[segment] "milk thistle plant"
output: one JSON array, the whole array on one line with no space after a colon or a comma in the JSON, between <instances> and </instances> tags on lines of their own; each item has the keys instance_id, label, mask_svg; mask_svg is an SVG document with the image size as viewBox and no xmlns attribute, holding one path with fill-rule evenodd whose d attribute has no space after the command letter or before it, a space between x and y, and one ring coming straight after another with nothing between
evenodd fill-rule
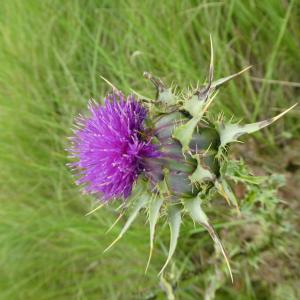
<instances>
[{"instance_id":1,"label":"milk thistle plant","mask_svg":"<svg viewBox=\"0 0 300 300\"><path fill-rule=\"evenodd\" d=\"M141 211L145 211L150 227L150 253L146 269L149 265L154 245L155 226L160 218L165 218L170 226L170 242L168 255L165 263L160 272L162 274L174 254L180 230L183 215L189 215L192 220L205 228L224 257L231 277L232 275L228 258L220 240L203 209L203 202L209 201L216 192L223 196L229 204L238 207L238 203L229 183L226 171L229 162L228 153L230 143L235 143L240 136L260 130L277 120L294 107L288 109L277 116L260 122L243 125L225 120L222 114L214 118L208 113L212 103L222 85L246 71L249 67L233 75L213 81L213 51L211 42L211 59L207 83L200 87L184 89L180 92L168 87L159 79L146 72L143 75L153 83L157 90L156 99L146 99L132 95L126 96L114 87L112 92L106 96L104 106L92 100L88 104L89 115L85 116L80 115L77 119L69 151L74 160L70 165L78 177L76 183L83 186L85 193L95 194L102 206L118 200L125 211L129 211L128 219L116 240L104 251L106 251L122 237Z\"/></svg>"}]
</instances>

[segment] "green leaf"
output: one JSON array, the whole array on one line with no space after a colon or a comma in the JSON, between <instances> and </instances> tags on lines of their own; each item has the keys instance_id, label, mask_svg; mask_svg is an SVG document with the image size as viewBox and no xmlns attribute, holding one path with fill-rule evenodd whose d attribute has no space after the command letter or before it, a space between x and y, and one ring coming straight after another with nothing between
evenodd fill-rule
<instances>
[{"instance_id":1,"label":"green leaf","mask_svg":"<svg viewBox=\"0 0 300 300\"><path fill-rule=\"evenodd\" d=\"M159 217L160 209L163 203L163 198L155 198L150 202L149 209L149 215L150 235L150 251L148 261L146 266L145 273L147 272L151 259L153 251L154 244L155 226L157 222Z\"/></svg>"},{"instance_id":2,"label":"green leaf","mask_svg":"<svg viewBox=\"0 0 300 300\"><path fill-rule=\"evenodd\" d=\"M166 294L167 298L167 300L176 300L175 297L173 289L172 284L167 281L163 276L163 274L160 278L160 284L162 288Z\"/></svg>"},{"instance_id":3,"label":"green leaf","mask_svg":"<svg viewBox=\"0 0 300 300\"><path fill-rule=\"evenodd\" d=\"M138 200L134 203L133 208L126 222L119 235L104 251L105 252L109 250L116 242L120 240L129 228L133 222L136 218L141 208L143 208L150 197L148 193L143 193L141 194L137 194Z\"/></svg>"},{"instance_id":4,"label":"green leaf","mask_svg":"<svg viewBox=\"0 0 300 300\"><path fill-rule=\"evenodd\" d=\"M198 223L202 225L205 224L207 225L208 223L208 218L204 212L201 207L201 201L199 197L200 196L197 196L191 199L184 200L184 204L186 209L191 217L195 223Z\"/></svg>"},{"instance_id":5,"label":"green leaf","mask_svg":"<svg viewBox=\"0 0 300 300\"><path fill-rule=\"evenodd\" d=\"M203 162L201 162L201 156L199 155L193 155L192 157L197 160L197 167L196 169L189 178L192 184L205 182L206 181L213 181L215 180L215 176L209 169L204 166Z\"/></svg>"},{"instance_id":6,"label":"green leaf","mask_svg":"<svg viewBox=\"0 0 300 300\"><path fill-rule=\"evenodd\" d=\"M205 109L205 106L210 94L211 94L211 86L213 78L214 70L214 66L213 45L211 36L210 35L211 56L209 70L208 77L208 81L207 85L198 89L190 99L186 100L183 106L183 109L189 112L191 116L196 117L202 116Z\"/></svg>"},{"instance_id":7,"label":"green leaf","mask_svg":"<svg viewBox=\"0 0 300 300\"><path fill-rule=\"evenodd\" d=\"M189 145L193 135L195 129L202 116L198 117L194 117L184 124L179 126L175 128L173 132L172 137L178 140L181 144L183 153L189 150Z\"/></svg>"},{"instance_id":8,"label":"green leaf","mask_svg":"<svg viewBox=\"0 0 300 300\"><path fill-rule=\"evenodd\" d=\"M238 76L250 69L253 66L249 66L240 71L232 75L222 78L219 79L213 82L212 81L211 87L212 89L216 89L220 87L222 85L226 83L232 79L233 79Z\"/></svg>"},{"instance_id":9,"label":"green leaf","mask_svg":"<svg viewBox=\"0 0 300 300\"><path fill-rule=\"evenodd\" d=\"M227 144L232 142L236 142L239 137L243 135L249 133L247 134L252 133L261 129L271 124L280 118L285 114L295 107L298 104L294 104L294 105L286 110L280 114L270 119L254 123L244 125L234 124L221 124L219 127L219 131L220 135L221 143L220 147L224 147Z\"/></svg>"},{"instance_id":10,"label":"green leaf","mask_svg":"<svg viewBox=\"0 0 300 300\"><path fill-rule=\"evenodd\" d=\"M209 233L211 237L220 250L223 255L227 265L230 275L232 282L233 278L230 265L225 251L220 240L217 235L213 228L210 224L208 218L203 210L202 211L201 204L201 200L198 195L197 197L190 199L186 200L185 198L184 203L186 209L190 215L193 221L202 225Z\"/></svg>"},{"instance_id":11,"label":"green leaf","mask_svg":"<svg viewBox=\"0 0 300 300\"><path fill-rule=\"evenodd\" d=\"M239 210L238 202L237 199L230 186L225 179L226 178L221 178L215 182L215 186L220 194L225 198L228 203L233 205Z\"/></svg>"},{"instance_id":12,"label":"green leaf","mask_svg":"<svg viewBox=\"0 0 300 300\"><path fill-rule=\"evenodd\" d=\"M160 276L170 261L175 251L180 230L181 220L181 210L180 206L176 205L171 205L169 206L168 215L168 219L170 230L170 243L168 255L167 259L164 265L159 273Z\"/></svg>"},{"instance_id":13,"label":"green leaf","mask_svg":"<svg viewBox=\"0 0 300 300\"><path fill-rule=\"evenodd\" d=\"M243 182L243 183L259 185L266 181L267 177L268 176L254 176L250 171L245 164L243 160L228 160L223 165L220 170L222 177L225 177L230 179L236 182Z\"/></svg>"},{"instance_id":14,"label":"green leaf","mask_svg":"<svg viewBox=\"0 0 300 300\"><path fill-rule=\"evenodd\" d=\"M201 114L202 111L205 105L205 102L203 101L199 101L197 95L193 95L191 98L186 100L182 108L186 111L190 113L191 116L195 117Z\"/></svg>"},{"instance_id":15,"label":"green leaf","mask_svg":"<svg viewBox=\"0 0 300 300\"><path fill-rule=\"evenodd\" d=\"M216 97L217 93L215 93L205 104L205 105L198 115L193 117L187 122L175 128L173 132L172 137L176 139L181 143L182 147L182 152L184 153L188 151L189 149L189 145L192 139L194 131L198 124L201 120L203 116L214 99Z\"/></svg>"},{"instance_id":16,"label":"green leaf","mask_svg":"<svg viewBox=\"0 0 300 300\"><path fill-rule=\"evenodd\" d=\"M177 99L175 95L172 93L172 89L170 88L166 88L168 89L165 89L159 93L158 100L163 103L169 105L169 106L174 105L177 103Z\"/></svg>"},{"instance_id":17,"label":"green leaf","mask_svg":"<svg viewBox=\"0 0 300 300\"><path fill-rule=\"evenodd\" d=\"M177 103L177 99L176 95L173 94L171 88L167 88L160 78L158 78L147 72L144 72L144 77L148 79L153 83L157 90L156 100L166 105L167 105L171 106L176 104Z\"/></svg>"}]
</instances>

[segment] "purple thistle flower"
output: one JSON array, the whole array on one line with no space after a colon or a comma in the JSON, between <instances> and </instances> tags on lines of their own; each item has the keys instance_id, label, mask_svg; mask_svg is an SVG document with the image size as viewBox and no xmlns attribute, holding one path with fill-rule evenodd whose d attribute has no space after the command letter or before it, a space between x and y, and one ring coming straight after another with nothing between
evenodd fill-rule
<instances>
[{"instance_id":1,"label":"purple thistle flower","mask_svg":"<svg viewBox=\"0 0 300 300\"><path fill-rule=\"evenodd\" d=\"M127 198L131 193L133 185L139 175L144 169L143 159L160 156L155 146L151 142L151 138L145 134L144 121L147 115L146 109L132 96L126 97L118 92L114 92L106 97L104 107L95 102L90 101L88 105L90 116L86 117L79 116L76 121L77 129L75 132L75 136L71 138L72 142L72 146L69 150L73 157L77 158L77 161L70 164L75 169L80 177L77 181L77 184L84 184L84 190L88 193L102 193L104 201L121 197Z\"/></svg>"}]
</instances>

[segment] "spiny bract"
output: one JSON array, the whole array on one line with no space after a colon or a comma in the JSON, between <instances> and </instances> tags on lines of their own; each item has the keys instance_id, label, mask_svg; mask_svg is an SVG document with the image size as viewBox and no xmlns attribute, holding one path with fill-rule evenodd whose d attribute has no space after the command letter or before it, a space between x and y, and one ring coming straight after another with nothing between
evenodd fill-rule
<instances>
[{"instance_id":1,"label":"spiny bract","mask_svg":"<svg viewBox=\"0 0 300 300\"><path fill-rule=\"evenodd\" d=\"M271 124L293 108L294 106L277 116L268 120L245 125L227 122L220 116L215 120L208 117L207 112L220 86L246 71L249 67L233 75L213 81L213 52L211 43L211 58L208 81L203 87L176 94L159 79L148 73L143 75L155 85L157 92L157 99L137 99L133 96L126 97L114 88L113 93L108 96L104 107L95 103L90 105L91 116L79 118L70 153L78 160L71 164L81 178L77 182L84 185L87 192L101 192L105 204L110 200L123 197L122 208L129 208L131 212L122 230L117 238L106 250L122 237L142 209L146 211L150 227L150 254L146 269L148 268L153 249L155 226L160 217L166 215L170 230L170 243L168 257L160 273L164 271L174 253L179 235L182 213L188 213L194 222L204 226L223 255L232 278L231 270L226 254L218 237L201 206L203 200L208 200L213 191L217 191L231 204L237 207L237 201L225 176L227 161L227 145L236 141L241 135L254 132Z\"/></svg>"}]
</instances>

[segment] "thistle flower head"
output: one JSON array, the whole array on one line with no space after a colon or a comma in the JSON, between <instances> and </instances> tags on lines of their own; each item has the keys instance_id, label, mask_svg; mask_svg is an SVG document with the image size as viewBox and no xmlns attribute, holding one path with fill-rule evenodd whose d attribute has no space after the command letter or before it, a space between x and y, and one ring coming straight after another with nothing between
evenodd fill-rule
<instances>
[{"instance_id":1,"label":"thistle flower head","mask_svg":"<svg viewBox=\"0 0 300 300\"><path fill-rule=\"evenodd\" d=\"M161 271L162 273L174 255L183 215L189 215L194 222L204 226L223 255L232 279L231 271L228 258L220 240L201 205L209 200L217 193L224 197L229 204L239 209L238 201L231 188L231 182L236 182L237 178L231 176L227 169L229 164L228 145L237 141L239 137L259 130L273 123L294 107L295 105L275 117L262 121L244 125L220 118L212 118L207 112L222 85L246 71L249 67L235 74L216 80L213 75L213 49L211 44L211 58L207 83L200 87L196 87L192 92L176 94L159 79L148 73L143 74L155 85L157 91L156 98L147 100L147 110L131 96L127 98L116 92L107 97L104 106L94 103L89 104L90 116L79 118L77 122L79 128L75 133L71 152L78 160L71 165L77 169L80 176L78 183L85 185L86 192L103 194L105 200L120 197L130 197L126 203L131 212L120 234L107 250L124 235L137 216L140 210L145 209L147 214L150 227L150 253L147 267L151 258L154 242L155 227L160 217L166 217L170 228L170 245L166 262ZM132 187L140 174L144 179ZM152 143L152 137L155 138L156 144ZM148 127L143 122L147 120Z\"/></svg>"},{"instance_id":2,"label":"thistle flower head","mask_svg":"<svg viewBox=\"0 0 300 300\"><path fill-rule=\"evenodd\" d=\"M83 184L86 192L91 193L99 193L103 195L102 197L105 201L115 198L122 197L127 198L130 194L134 183L143 169L143 159L158 156L155 146L151 143L151 138L145 135L144 128L144 123L147 113L146 109L132 96L126 97L122 93L114 92L106 97L104 106L103 106L91 100L88 107L90 115L86 117L81 116L76 120L76 124L79 129L75 130L75 135L72 139L72 146L70 151L77 161L70 164L77 169L80 177L77 181L78 184Z\"/></svg>"}]
</instances>

